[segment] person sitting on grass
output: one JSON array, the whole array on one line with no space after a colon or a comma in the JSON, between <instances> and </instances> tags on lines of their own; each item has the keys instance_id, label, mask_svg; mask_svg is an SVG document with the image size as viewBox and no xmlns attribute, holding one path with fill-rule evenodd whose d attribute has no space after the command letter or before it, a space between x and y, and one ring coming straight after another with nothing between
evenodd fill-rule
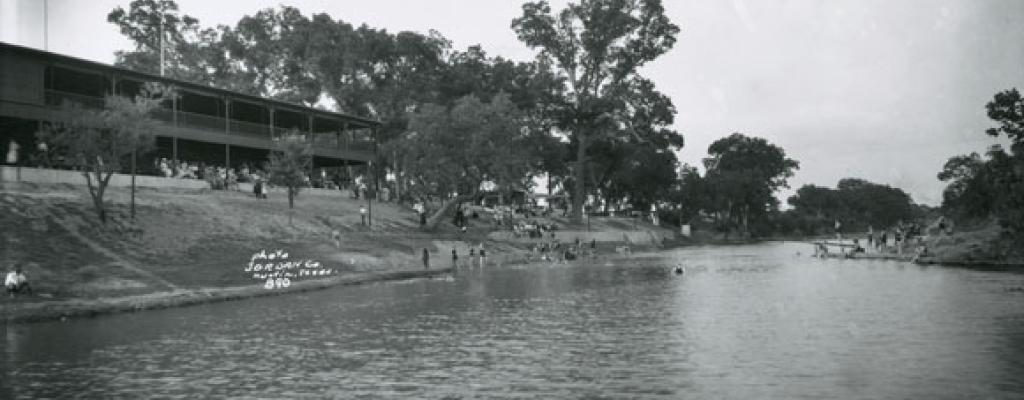
<instances>
[{"instance_id":1,"label":"person sitting on grass","mask_svg":"<svg viewBox=\"0 0 1024 400\"><path fill-rule=\"evenodd\" d=\"M15 294L22 293L32 294L32 290L25 275L22 271L21 267L16 267L14 271L8 273L5 280L5 287L10 297L14 297Z\"/></svg>"}]
</instances>

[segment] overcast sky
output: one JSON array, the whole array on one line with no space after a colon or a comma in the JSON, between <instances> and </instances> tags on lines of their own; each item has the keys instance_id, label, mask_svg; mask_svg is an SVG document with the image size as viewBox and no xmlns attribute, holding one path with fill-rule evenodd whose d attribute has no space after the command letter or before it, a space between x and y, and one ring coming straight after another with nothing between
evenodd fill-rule
<instances>
[{"instance_id":1,"label":"overcast sky","mask_svg":"<svg viewBox=\"0 0 1024 400\"><path fill-rule=\"evenodd\" d=\"M645 68L643 72L671 97L678 110L675 128L687 138L680 155L683 162L698 164L712 141L734 132L763 137L785 149L788 155L800 162L800 169L790 183L794 189L807 183L833 187L841 177L858 177L903 188L919 203L938 205L944 185L934 177L949 156L984 150L995 141L982 133L990 125L983 106L1000 90L1024 86L1024 0L819 1L664 0L668 15L682 30L673 50ZM324 12L353 24L365 23L394 32L438 30L460 48L480 43L489 54L521 60L531 59L533 52L518 42L509 24L521 12L520 1L506 0L238 1L178 0L182 12L197 17L202 25L233 24L243 15L283 3L295 6L305 14ZM128 1L98 0L48 0L49 51L107 63L113 62L113 51L131 46L104 17L116 5L127 7ZM43 0L0 0L0 41L43 48ZM556 10L564 1L553 1ZM792 191L781 193L783 201Z\"/></svg>"}]
</instances>

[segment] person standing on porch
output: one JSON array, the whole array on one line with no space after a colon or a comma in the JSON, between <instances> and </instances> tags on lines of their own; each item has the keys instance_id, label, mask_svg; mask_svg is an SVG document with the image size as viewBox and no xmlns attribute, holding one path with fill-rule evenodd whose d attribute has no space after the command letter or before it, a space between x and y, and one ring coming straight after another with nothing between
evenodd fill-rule
<instances>
[{"instance_id":1,"label":"person standing on porch","mask_svg":"<svg viewBox=\"0 0 1024 400\"><path fill-rule=\"evenodd\" d=\"M8 149L6 157L6 164L13 165L17 165L18 161L19 149L20 147L17 142L11 139L8 145Z\"/></svg>"},{"instance_id":2,"label":"person standing on porch","mask_svg":"<svg viewBox=\"0 0 1024 400\"><path fill-rule=\"evenodd\" d=\"M49 149L47 144L45 141L39 140L37 146L37 167L47 168L47 169L51 168L51 164L49 154Z\"/></svg>"}]
</instances>

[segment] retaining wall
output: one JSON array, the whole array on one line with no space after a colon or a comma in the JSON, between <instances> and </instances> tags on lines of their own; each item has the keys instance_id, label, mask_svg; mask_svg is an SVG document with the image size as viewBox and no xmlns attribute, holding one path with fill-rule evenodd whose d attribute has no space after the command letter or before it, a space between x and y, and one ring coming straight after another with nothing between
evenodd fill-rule
<instances>
[{"instance_id":1,"label":"retaining wall","mask_svg":"<svg viewBox=\"0 0 1024 400\"><path fill-rule=\"evenodd\" d=\"M55 184L86 185L86 179L79 171L7 166L0 166L0 182L24 182L42 184ZM136 187L196 190L211 189L207 181L194 179L183 179L136 175ZM114 173L109 182L109 187L131 187L131 175Z\"/></svg>"}]
</instances>

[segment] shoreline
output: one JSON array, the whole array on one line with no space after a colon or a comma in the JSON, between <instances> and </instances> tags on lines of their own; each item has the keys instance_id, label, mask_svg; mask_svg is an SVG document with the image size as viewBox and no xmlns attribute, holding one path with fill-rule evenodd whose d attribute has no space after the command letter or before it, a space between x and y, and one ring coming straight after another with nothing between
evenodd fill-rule
<instances>
[{"instance_id":1,"label":"shoreline","mask_svg":"<svg viewBox=\"0 0 1024 400\"><path fill-rule=\"evenodd\" d=\"M26 303L15 305L5 305L0 312L0 316L6 324L41 322L71 318L90 317L119 313L162 309L212 303L305 292L341 286L353 286L371 283L433 277L452 273L453 267L434 269L411 269L376 272L355 273L331 278L296 282L287 288L273 289L266 289L259 285L254 285L177 290L129 296L91 299L77 299Z\"/></svg>"},{"instance_id":2,"label":"shoreline","mask_svg":"<svg viewBox=\"0 0 1024 400\"><path fill-rule=\"evenodd\" d=\"M830 259L857 260L877 260L906 262L924 266L936 266L978 269L1012 270L1017 269L1024 271L1024 263L1010 261L990 260L968 260L944 259L932 257L917 257L911 254L869 253L848 254L838 253L831 253L821 256L810 256L815 258Z\"/></svg>"},{"instance_id":3,"label":"shoreline","mask_svg":"<svg viewBox=\"0 0 1024 400\"><path fill-rule=\"evenodd\" d=\"M457 269L450 266L436 269L403 269L379 272L363 272L323 279L296 282L287 288L265 289L261 284L176 290L117 297L103 297L92 299L73 299L24 303L14 305L6 304L0 309L0 318L7 324L40 322L107 315L120 313L153 310L299 293L343 286L353 286L381 282L428 278L454 273ZM933 258L915 259L908 255L884 254L858 254L853 256L836 254L830 254L824 259L875 260L886 260L912 263L917 265L1004 270L1024 270L1024 264L1003 261L963 260L944 260ZM667 251L694 246L729 246L777 241L763 240L746 243L707 243L655 248L643 248L628 255L612 253L601 254L612 258L623 258L661 251ZM496 266L531 264L542 262L524 254L503 256Z\"/></svg>"},{"instance_id":4,"label":"shoreline","mask_svg":"<svg viewBox=\"0 0 1024 400\"><path fill-rule=\"evenodd\" d=\"M436 277L455 273L459 270L472 267L460 265L459 269L451 266L435 269L404 269L380 272L353 273L330 278L296 282L287 288L265 289L261 284L176 290L117 297L103 297L91 299L70 299L24 303L12 305L0 303L0 320L7 324L29 323L62 320L70 318L87 318L122 313L163 309L291 294L320 290L343 286L354 286L374 283ZM543 262L522 254L504 256L494 260L494 266L527 265ZM630 257L609 253L614 258Z\"/></svg>"}]
</instances>

